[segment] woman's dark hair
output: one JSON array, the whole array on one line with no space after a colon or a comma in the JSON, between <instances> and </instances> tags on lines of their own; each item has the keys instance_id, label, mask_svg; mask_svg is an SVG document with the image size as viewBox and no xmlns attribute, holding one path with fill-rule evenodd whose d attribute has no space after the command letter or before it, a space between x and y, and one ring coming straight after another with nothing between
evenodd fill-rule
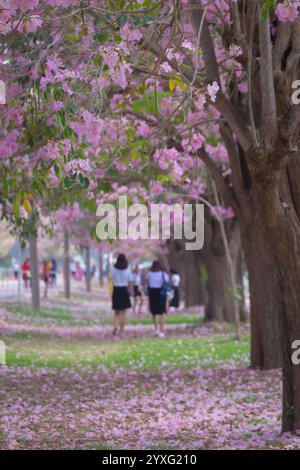
<instances>
[{"instance_id":1,"label":"woman's dark hair","mask_svg":"<svg viewBox=\"0 0 300 470\"><path fill-rule=\"evenodd\" d=\"M123 254L119 254L117 258L117 260L114 266L115 268L120 270L124 270L128 268L128 262L126 256Z\"/></svg>"},{"instance_id":2,"label":"woman's dark hair","mask_svg":"<svg viewBox=\"0 0 300 470\"><path fill-rule=\"evenodd\" d=\"M154 272L158 272L163 270L161 265L159 261L157 260L155 261L154 261L150 269L150 271Z\"/></svg>"},{"instance_id":3,"label":"woman's dark hair","mask_svg":"<svg viewBox=\"0 0 300 470\"><path fill-rule=\"evenodd\" d=\"M178 274L178 272L173 268L171 268L170 271L171 274Z\"/></svg>"}]
</instances>

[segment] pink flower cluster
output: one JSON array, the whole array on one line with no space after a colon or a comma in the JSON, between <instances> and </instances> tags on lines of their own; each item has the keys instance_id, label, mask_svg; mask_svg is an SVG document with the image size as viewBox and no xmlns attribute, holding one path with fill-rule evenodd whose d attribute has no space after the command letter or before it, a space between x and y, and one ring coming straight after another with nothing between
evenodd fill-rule
<instances>
[{"instance_id":1,"label":"pink flower cluster","mask_svg":"<svg viewBox=\"0 0 300 470\"><path fill-rule=\"evenodd\" d=\"M221 206L210 207L210 212L213 217L217 218L221 217L223 220L232 219L235 215L233 209L230 207L226 208Z\"/></svg>"},{"instance_id":2,"label":"pink flower cluster","mask_svg":"<svg viewBox=\"0 0 300 470\"><path fill-rule=\"evenodd\" d=\"M300 2L297 0L286 0L282 3L277 4L275 12L277 17L281 22L294 21L298 16L298 7L300 6Z\"/></svg>"}]
</instances>

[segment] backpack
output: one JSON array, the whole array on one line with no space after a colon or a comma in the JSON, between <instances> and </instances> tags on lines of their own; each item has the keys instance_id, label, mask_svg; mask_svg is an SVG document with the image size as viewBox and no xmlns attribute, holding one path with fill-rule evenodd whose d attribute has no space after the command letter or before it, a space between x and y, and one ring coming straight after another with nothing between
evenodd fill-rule
<instances>
[{"instance_id":1,"label":"backpack","mask_svg":"<svg viewBox=\"0 0 300 470\"><path fill-rule=\"evenodd\" d=\"M161 287L160 294L160 296L162 301L165 302L166 300L170 301L173 299L174 295L174 291L172 287L168 282L165 277L163 272L162 271L163 283Z\"/></svg>"}]
</instances>

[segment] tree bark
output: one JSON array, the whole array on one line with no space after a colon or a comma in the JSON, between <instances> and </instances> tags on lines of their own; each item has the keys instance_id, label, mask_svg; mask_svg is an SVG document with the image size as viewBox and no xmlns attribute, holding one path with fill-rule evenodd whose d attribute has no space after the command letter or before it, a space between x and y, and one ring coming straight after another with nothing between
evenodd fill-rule
<instances>
[{"instance_id":1,"label":"tree bark","mask_svg":"<svg viewBox=\"0 0 300 470\"><path fill-rule=\"evenodd\" d=\"M280 289L276 295L281 307L281 334L283 357L283 408L282 431L300 431L300 366L292 363L292 345L295 340L300 340L300 318L299 314L300 292L300 222L293 207L283 207L279 195L279 185L277 173L271 177L269 173L266 179L256 181L256 186L259 203L260 224L275 260L276 271L279 281Z\"/></svg>"},{"instance_id":2,"label":"tree bark","mask_svg":"<svg viewBox=\"0 0 300 470\"><path fill-rule=\"evenodd\" d=\"M250 315L251 331L251 367L266 370L281 367L280 326L280 303L278 296L280 292L280 288L276 265L274 260L270 253L269 247L263 236L257 220L256 220L249 230L243 226L242 235L249 280L251 311Z\"/></svg>"},{"instance_id":3,"label":"tree bark","mask_svg":"<svg viewBox=\"0 0 300 470\"><path fill-rule=\"evenodd\" d=\"M178 271L181 277L181 288L184 292L185 306L188 307L204 305L205 301L205 279L202 279L202 269L203 265L201 252L191 251L185 250L185 240L172 240L167 243L168 249L168 258L170 266Z\"/></svg>"},{"instance_id":4,"label":"tree bark","mask_svg":"<svg viewBox=\"0 0 300 470\"><path fill-rule=\"evenodd\" d=\"M70 299L71 292L70 283L70 266L69 245L69 235L67 229L64 233L64 289L65 297L66 299Z\"/></svg>"},{"instance_id":5,"label":"tree bark","mask_svg":"<svg viewBox=\"0 0 300 470\"><path fill-rule=\"evenodd\" d=\"M32 302L32 306L34 310L39 310L41 305L40 302L40 298L39 275L38 255L37 250L37 237L31 237L29 241L29 254L30 258L31 278L31 282Z\"/></svg>"},{"instance_id":6,"label":"tree bark","mask_svg":"<svg viewBox=\"0 0 300 470\"><path fill-rule=\"evenodd\" d=\"M185 293L185 307L199 306L204 304L204 295L205 297L204 283L201 277L201 258L197 252L192 251L184 250L182 254L182 262L184 267L185 275L185 283L184 287Z\"/></svg>"},{"instance_id":7,"label":"tree bark","mask_svg":"<svg viewBox=\"0 0 300 470\"><path fill-rule=\"evenodd\" d=\"M217 321L234 323L233 301L231 289L231 281L219 222L210 216L206 218L205 231L204 260L206 266L207 276L206 287L207 285L207 295L205 307L205 318L209 321ZM237 272L237 266L240 250L240 232L237 220L226 221L226 230L229 241L229 246L235 273ZM239 310L242 310L242 303L239 301Z\"/></svg>"}]
</instances>

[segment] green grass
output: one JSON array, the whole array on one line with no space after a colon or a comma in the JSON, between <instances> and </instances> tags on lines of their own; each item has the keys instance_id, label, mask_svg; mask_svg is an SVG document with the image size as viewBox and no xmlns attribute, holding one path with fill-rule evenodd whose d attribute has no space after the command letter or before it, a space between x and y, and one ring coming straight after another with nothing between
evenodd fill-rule
<instances>
[{"instance_id":1,"label":"green grass","mask_svg":"<svg viewBox=\"0 0 300 470\"><path fill-rule=\"evenodd\" d=\"M15 313L27 319L38 319L42 321L45 320L53 320L58 323L63 322L71 326L74 325L91 326L95 324L100 325L113 325L113 312L101 310L92 310L93 318L85 318L86 309L76 310L76 319L72 313L72 308L64 308L55 306L47 307L42 307L40 310L36 311L28 304L14 303L6 303L5 308L10 312ZM168 324L178 324L199 325L202 321L201 316L194 314L175 314L169 313L167 320ZM133 318L128 314L128 324L135 325L152 325L152 319L151 315L145 316L138 316Z\"/></svg>"},{"instance_id":2,"label":"green grass","mask_svg":"<svg viewBox=\"0 0 300 470\"><path fill-rule=\"evenodd\" d=\"M188 324L195 325L201 323L202 321L201 317L199 315L183 314L173 314L171 313L167 315L167 323L170 324ZM146 317L139 317L131 319L129 319L128 323L134 325L149 325L153 323L152 321L152 317L150 315Z\"/></svg>"},{"instance_id":3,"label":"green grass","mask_svg":"<svg viewBox=\"0 0 300 470\"><path fill-rule=\"evenodd\" d=\"M190 338L140 339L106 342L98 342L94 340L84 340L68 341L54 340L50 341L43 338L7 339L7 365L63 368L87 364L95 366L102 365L110 369L123 368L157 370L161 370L165 368L193 368L199 366L206 368L218 366L221 362L229 362L233 360L238 363L245 363L249 350L249 338L244 336L241 342L237 342L233 337L216 336L208 338Z\"/></svg>"},{"instance_id":4,"label":"green grass","mask_svg":"<svg viewBox=\"0 0 300 470\"><path fill-rule=\"evenodd\" d=\"M72 315L66 309L59 307L43 307L37 311L32 308L30 304L11 304L7 303L5 306L6 310L23 316L28 318L32 318L51 319L61 321L68 321L73 320Z\"/></svg>"}]
</instances>

